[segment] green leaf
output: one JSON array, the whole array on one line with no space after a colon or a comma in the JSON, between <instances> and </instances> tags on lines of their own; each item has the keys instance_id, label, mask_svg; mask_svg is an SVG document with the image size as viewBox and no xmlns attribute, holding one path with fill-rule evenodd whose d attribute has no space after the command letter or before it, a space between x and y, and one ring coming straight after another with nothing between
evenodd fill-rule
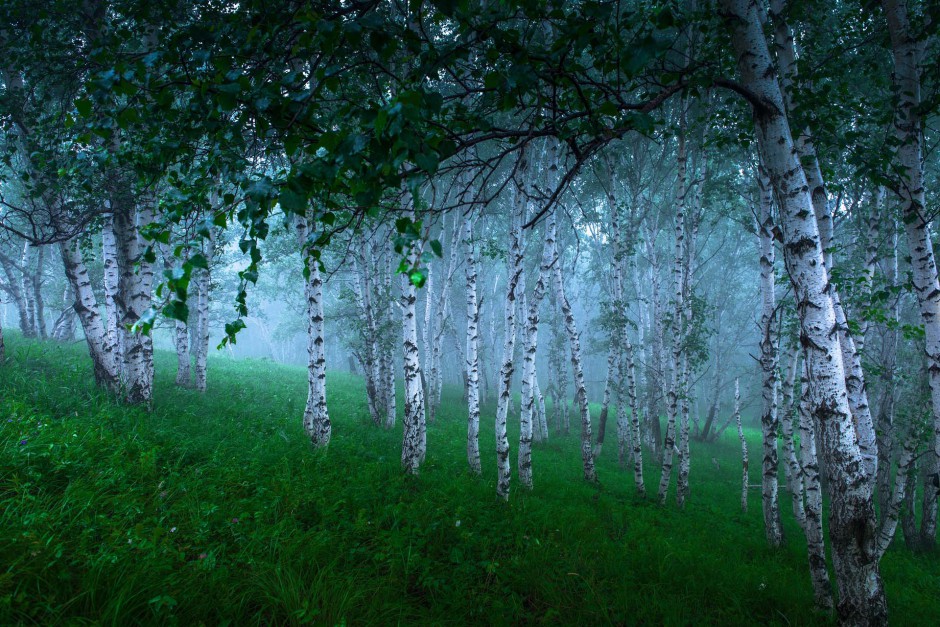
<instances>
[{"instance_id":1,"label":"green leaf","mask_svg":"<svg viewBox=\"0 0 940 627\"><path fill-rule=\"evenodd\" d=\"M188 262L192 268L199 268L208 270L209 266L208 262L205 256L201 253L197 253L188 259Z\"/></svg>"},{"instance_id":2,"label":"green leaf","mask_svg":"<svg viewBox=\"0 0 940 627\"><path fill-rule=\"evenodd\" d=\"M91 101L84 97L83 97L75 101L75 107L78 113L83 117L90 117L92 110L92 105Z\"/></svg>"},{"instance_id":3,"label":"green leaf","mask_svg":"<svg viewBox=\"0 0 940 627\"><path fill-rule=\"evenodd\" d=\"M431 240L430 245L432 250L439 258L443 258L443 252L442 245L439 240Z\"/></svg>"}]
</instances>

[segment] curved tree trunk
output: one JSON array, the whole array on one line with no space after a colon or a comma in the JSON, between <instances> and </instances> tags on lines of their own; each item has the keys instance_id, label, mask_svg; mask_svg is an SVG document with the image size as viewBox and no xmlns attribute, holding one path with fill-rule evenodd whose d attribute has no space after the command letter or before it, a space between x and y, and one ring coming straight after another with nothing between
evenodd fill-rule
<instances>
[{"instance_id":1,"label":"curved tree trunk","mask_svg":"<svg viewBox=\"0 0 940 627\"><path fill-rule=\"evenodd\" d=\"M866 460L860 447L847 386L842 345L832 332L838 323L809 185L799 159L786 116L784 101L764 34L758 5L747 0L723 0L725 17L730 30L742 85L753 94L754 118L762 160L772 181L780 210L785 261L796 297L810 383L809 411L821 427L822 449L828 475L828 487L831 501L830 532L835 570L840 594L838 609L842 622L857 625L883 625L887 620L887 609L875 541L875 514L873 500L874 475L866 472Z\"/></svg>"}]
</instances>

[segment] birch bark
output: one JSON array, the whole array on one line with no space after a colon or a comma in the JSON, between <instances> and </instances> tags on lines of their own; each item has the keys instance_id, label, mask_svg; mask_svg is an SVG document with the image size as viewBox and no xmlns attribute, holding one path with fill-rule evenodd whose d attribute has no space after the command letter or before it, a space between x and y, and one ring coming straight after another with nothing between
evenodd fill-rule
<instances>
[{"instance_id":1,"label":"birch bark","mask_svg":"<svg viewBox=\"0 0 940 627\"><path fill-rule=\"evenodd\" d=\"M332 432L326 398L326 375L324 341L324 317L322 297L322 280L319 267L319 261L308 247L310 217L309 212L307 217L298 217L296 223L297 234L301 249L302 260L305 267L305 289L307 324L308 378L308 396L305 408L303 422L304 430L314 446L318 448L326 447L330 442Z\"/></svg>"},{"instance_id":2,"label":"birch bark","mask_svg":"<svg viewBox=\"0 0 940 627\"><path fill-rule=\"evenodd\" d=\"M207 361L209 349L210 331L209 309L211 286L211 271L218 233L217 227L210 227L210 236L202 241L202 253L206 260L208 268L196 268L195 293L197 298L195 346L194 355L194 377L196 389L201 392L205 392L207 388ZM218 203L214 200L213 207Z\"/></svg>"},{"instance_id":3,"label":"birch bark","mask_svg":"<svg viewBox=\"0 0 940 627\"><path fill-rule=\"evenodd\" d=\"M563 318L568 337L572 368L574 376L575 394L580 411L581 425L581 446L583 473L585 480L591 482L596 482L597 478L592 449L592 429L590 412L583 371L580 341L580 336L570 303L565 294L563 275L556 245L554 249L553 260L553 269L556 299L561 308Z\"/></svg>"},{"instance_id":4,"label":"birch bark","mask_svg":"<svg viewBox=\"0 0 940 627\"><path fill-rule=\"evenodd\" d=\"M478 475L482 473L479 442L480 412L479 361L479 311L477 295L478 270L473 231L474 223L473 217L469 214L465 217L464 236L466 292L467 322L466 331L466 361L468 416L467 457L471 472Z\"/></svg>"},{"instance_id":5,"label":"birch bark","mask_svg":"<svg viewBox=\"0 0 940 627\"><path fill-rule=\"evenodd\" d=\"M815 606L824 611L831 611L833 606L829 573L827 568L823 528L823 499L818 462L816 429L811 411L810 385L808 369L804 356L801 383L801 397L799 403L799 424L801 447L801 473L803 484L805 520L804 531L807 542L808 559Z\"/></svg>"},{"instance_id":6,"label":"birch bark","mask_svg":"<svg viewBox=\"0 0 940 627\"><path fill-rule=\"evenodd\" d=\"M514 359L516 332L516 314L519 285L523 270L522 232L525 210L525 200L521 191L517 190L514 200L509 237L509 251L504 319L505 323L505 335L501 365L498 383L497 409L495 421L497 464L497 495L504 499L508 499L510 486L511 470L509 459L509 444L507 430L507 418L511 401L511 386L514 369ZM528 167L528 155L522 154L519 170L524 180Z\"/></svg>"},{"instance_id":7,"label":"birch bark","mask_svg":"<svg viewBox=\"0 0 940 627\"><path fill-rule=\"evenodd\" d=\"M784 101L764 34L758 5L750 0L723 0L722 4L731 35L742 86L753 94L754 118L762 160L772 181L781 217L785 261L797 301L801 332L810 384L809 411L820 426L831 503L830 528L834 564L840 595L838 610L843 623L859 625L881 625L887 621L887 610L875 542L875 518L872 490L873 477L865 472L865 459L860 449L847 387L843 352L838 338L832 333L837 321L809 185L799 159L785 112Z\"/></svg>"},{"instance_id":8,"label":"birch bark","mask_svg":"<svg viewBox=\"0 0 940 627\"><path fill-rule=\"evenodd\" d=\"M740 401L739 382L736 378L735 385L734 406L733 415L737 427L742 453L742 474L741 503L742 511L747 513L748 507L748 489L749 485L748 468L748 452L747 445L743 430L740 413Z\"/></svg>"},{"instance_id":9,"label":"birch bark","mask_svg":"<svg viewBox=\"0 0 940 627\"><path fill-rule=\"evenodd\" d=\"M800 351L794 348L790 352L789 358L783 360L788 363L786 374L782 383L782 405L780 416L786 457L787 479L788 490L791 495L793 513L802 530L806 528L806 515L803 498L803 483L801 467L797 455L796 440L794 436L794 421L798 418L794 401L794 391L796 374L800 363L799 359Z\"/></svg>"},{"instance_id":10,"label":"birch bark","mask_svg":"<svg viewBox=\"0 0 940 627\"><path fill-rule=\"evenodd\" d=\"M933 416L933 433L924 489L920 543L926 549L936 545L938 509L938 495L940 491L940 286L931 235L931 226L925 213L926 199L923 166L921 103L921 44L915 37L911 27L907 0L883 0L892 49L896 98L895 132L899 142L894 158L901 180L898 187L905 231L910 249L914 289L917 296L925 332L925 347Z\"/></svg>"},{"instance_id":11,"label":"birch bark","mask_svg":"<svg viewBox=\"0 0 940 627\"><path fill-rule=\"evenodd\" d=\"M775 321L776 302L775 293L775 275L774 271L775 253L773 238L772 193L769 174L759 165L759 201L757 230L760 260L761 315L759 325L761 336L759 344L761 357L760 362L763 373L761 426L763 439L762 480L762 505L766 538L771 547L779 547L783 542L783 532L780 514L778 487L778 467L777 434L779 427L777 411L777 337Z\"/></svg>"},{"instance_id":12,"label":"birch bark","mask_svg":"<svg viewBox=\"0 0 940 627\"><path fill-rule=\"evenodd\" d=\"M533 485L531 451L533 435L533 415L538 418L535 390L536 385L536 357L538 342L539 309L546 290L546 283L555 258L556 236L556 226L554 210L547 217L541 264L533 292L527 303L527 316L525 322L522 380L522 404L520 420L520 436L518 456L518 468L520 483L526 488L531 489Z\"/></svg>"},{"instance_id":13,"label":"birch bark","mask_svg":"<svg viewBox=\"0 0 940 627\"><path fill-rule=\"evenodd\" d=\"M109 341L84 260L76 242L72 241L60 243L60 249L66 276L72 287L74 298L74 308L81 324L92 361L96 383L112 392L117 392L120 386L117 365L117 357L114 344Z\"/></svg>"},{"instance_id":14,"label":"birch bark","mask_svg":"<svg viewBox=\"0 0 940 627\"><path fill-rule=\"evenodd\" d=\"M405 395L404 402L403 442L401 461L403 469L410 474L417 474L426 454L426 428L425 399L418 345L416 311L417 293L416 288L407 275L401 277L403 302L402 317ZM420 246L412 246L408 258L409 267L414 267L421 254ZM414 210L409 207L410 218L414 219ZM410 197L405 200L406 206L411 204Z\"/></svg>"}]
</instances>

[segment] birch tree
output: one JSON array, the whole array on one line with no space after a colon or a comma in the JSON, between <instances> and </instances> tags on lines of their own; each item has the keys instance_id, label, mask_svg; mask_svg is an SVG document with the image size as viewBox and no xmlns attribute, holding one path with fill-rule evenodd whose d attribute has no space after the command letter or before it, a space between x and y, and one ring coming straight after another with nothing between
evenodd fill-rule
<instances>
[{"instance_id":1,"label":"birch tree","mask_svg":"<svg viewBox=\"0 0 940 627\"><path fill-rule=\"evenodd\" d=\"M778 466L777 438L779 426L777 402L778 385L777 372L777 350L775 280L774 264L775 252L773 239L772 194L769 175L759 166L758 180L759 192L757 227L760 261L761 314L759 323L760 337L760 362L763 374L761 422L763 441L762 478L762 505L767 542L775 548L783 543L783 533L780 515L777 472Z\"/></svg>"},{"instance_id":2,"label":"birch tree","mask_svg":"<svg viewBox=\"0 0 940 627\"><path fill-rule=\"evenodd\" d=\"M849 402L842 347L831 332L836 324L836 311L828 291L829 280L809 185L798 157L786 115L784 100L762 28L758 7L746 0L722 0L742 87L749 93L761 157L773 185L780 213L785 261L795 293L800 320L801 341L806 348L806 366L810 375L809 412L820 425L831 503L830 532L836 576L840 594L838 608L842 622L863 625L884 624L888 615L874 542L875 522L872 485L875 478L867 474Z\"/></svg>"},{"instance_id":3,"label":"birch tree","mask_svg":"<svg viewBox=\"0 0 940 627\"><path fill-rule=\"evenodd\" d=\"M478 271L474 237L474 218L469 214L465 217L464 232L466 295L466 367L468 414L467 457L471 472L478 475L482 472L479 441L480 415L479 360L479 325L480 319L477 292Z\"/></svg>"},{"instance_id":4,"label":"birch tree","mask_svg":"<svg viewBox=\"0 0 940 627\"><path fill-rule=\"evenodd\" d=\"M330 443L332 427L327 407L326 394L326 364L324 346L324 315L319 254L309 248L311 213L308 209L307 217L297 216L296 221L297 236L302 245L301 259L304 265L306 312L307 321L308 383L308 395L304 413L303 424L305 432L315 447L326 447Z\"/></svg>"},{"instance_id":5,"label":"birch tree","mask_svg":"<svg viewBox=\"0 0 940 627\"><path fill-rule=\"evenodd\" d=\"M933 547L936 542L938 510L938 495L940 491L940 284L932 241L931 226L926 213L926 198L922 159L923 124L921 114L921 65L922 46L913 33L907 0L883 0L890 37L894 71L896 106L894 129L898 142L893 164L899 180L898 191L905 231L911 256L913 286L918 300L925 333L925 349L932 405L933 430L923 502L920 542L924 547Z\"/></svg>"}]
</instances>

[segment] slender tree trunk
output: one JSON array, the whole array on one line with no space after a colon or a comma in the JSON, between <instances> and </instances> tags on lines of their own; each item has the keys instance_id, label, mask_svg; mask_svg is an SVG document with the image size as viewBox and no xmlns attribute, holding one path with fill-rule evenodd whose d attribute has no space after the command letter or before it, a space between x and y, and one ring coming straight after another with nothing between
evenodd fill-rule
<instances>
[{"instance_id":1,"label":"slender tree trunk","mask_svg":"<svg viewBox=\"0 0 940 627\"><path fill-rule=\"evenodd\" d=\"M666 392L667 402L667 430L664 442L662 471L659 488L659 499L661 504L665 504L672 471L675 451L682 449L676 443L677 421L681 419L679 415L680 390L683 382L683 351L684 292L685 234L686 236L685 213L687 186L686 166L687 162L684 133L679 133L675 227L675 254L673 272L673 306L674 312L671 332L672 338L672 367L671 385Z\"/></svg>"},{"instance_id":2,"label":"slender tree trunk","mask_svg":"<svg viewBox=\"0 0 940 627\"><path fill-rule=\"evenodd\" d=\"M538 428L536 431L538 435L537 441L543 442L547 442L549 438L548 424L545 401L544 397L539 385L537 373L533 378L535 394L537 399L538 417L537 424Z\"/></svg>"},{"instance_id":3,"label":"slender tree trunk","mask_svg":"<svg viewBox=\"0 0 940 627\"><path fill-rule=\"evenodd\" d=\"M326 447L330 443L332 431L327 407L326 392L326 374L324 340L324 316L322 296L322 281L319 265L319 260L308 247L309 215L305 218L299 216L296 220L296 228L305 270L305 289L307 324L308 378L308 397L305 408L303 422L305 432L315 447L320 448Z\"/></svg>"},{"instance_id":4,"label":"slender tree trunk","mask_svg":"<svg viewBox=\"0 0 940 627\"><path fill-rule=\"evenodd\" d=\"M385 402L386 413L385 422L385 429L391 429L395 426L397 419L397 398L395 367L394 344L389 341L384 341L382 346L383 364L382 369L384 374L386 395ZM392 255L390 251L386 251L386 261L384 271L384 281L386 302L392 302ZM384 327L388 330L385 337L392 337L394 328L400 326L395 314L394 308L389 307L386 312ZM404 332L400 327L399 331Z\"/></svg>"},{"instance_id":5,"label":"slender tree trunk","mask_svg":"<svg viewBox=\"0 0 940 627\"><path fill-rule=\"evenodd\" d=\"M518 469L520 481L523 487L531 489L533 485L531 451L533 432L533 415L538 416L535 393L536 380L536 357L538 342L539 309L546 290L546 284L552 264L555 260L555 232L556 228L554 212L551 212L547 219L541 264L538 276L531 298L528 302L524 333L522 384L522 406L520 420L520 436L518 458Z\"/></svg>"},{"instance_id":6,"label":"slender tree trunk","mask_svg":"<svg viewBox=\"0 0 940 627\"><path fill-rule=\"evenodd\" d=\"M878 448L879 454L878 477L879 511L883 514L886 510L891 496L891 473L894 448L894 416L897 397L896 384L897 354L899 342L900 312L900 297L896 295L889 304L888 316L891 324L886 325L884 332L883 347L880 366L883 389L878 408L877 421L879 437ZM885 279L888 287L893 289L898 283L898 238L896 226L893 219L889 222L891 237L891 255L886 261Z\"/></svg>"},{"instance_id":7,"label":"slender tree trunk","mask_svg":"<svg viewBox=\"0 0 940 627\"><path fill-rule=\"evenodd\" d=\"M626 331L624 328L625 356L627 361L628 391L631 414L631 444L635 486L638 493L642 496L646 495L643 472L642 442L640 428L640 419L636 387L636 378L634 362L634 351L633 347L626 338ZM620 413L625 413L622 408Z\"/></svg>"},{"instance_id":8,"label":"slender tree trunk","mask_svg":"<svg viewBox=\"0 0 940 627\"><path fill-rule=\"evenodd\" d=\"M921 85L920 64L922 55L921 44L915 37L911 27L907 0L883 0L892 47L897 108L895 119L895 132L899 140L894 159L896 169L900 174L899 194L902 205L903 220L911 255L913 285L917 296L925 332L925 350L932 403L933 431L930 451L925 461L927 469L922 509L921 544L924 548L933 548L936 543L938 508L938 496L940 492L940 286L931 235L931 226L925 214L926 201L922 155Z\"/></svg>"},{"instance_id":9,"label":"slender tree trunk","mask_svg":"<svg viewBox=\"0 0 940 627\"><path fill-rule=\"evenodd\" d=\"M575 387L575 394L580 411L581 423L581 448L584 479L592 483L597 481L592 445L593 438L590 412L584 378L581 353L580 336L571 306L565 294L561 265L556 247L554 257L553 268L556 298L560 306L568 337Z\"/></svg>"},{"instance_id":10,"label":"slender tree trunk","mask_svg":"<svg viewBox=\"0 0 940 627\"><path fill-rule=\"evenodd\" d=\"M509 239L509 253L505 307L505 338L503 346L502 364L499 372L497 407L495 427L497 462L497 495L504 499L508 499L510 486L511 470L509 459L509 444L507 430L507 418L511 401L511 386L514 367L517 298L520 290L519 285L523 270L522 228L525 210L525 200L521 191L517 191L514 203ZM527 155L523 155L519 169L523 177L527 171Z\"/></svg>"},{"instance_id":11,"label":"slender tree trunk","mask_svg":"<svg viewBox=\"0 0 940 627\"><path fill-rule=\"evenodd\" d=\"M38 336L42 339L48 339L47 331L45 319L45 309L42 291L43 276L45 268L45 247L37 246L36 264L36 268L31 278L31 289L33 293L33 299L35 306L35 326Z\"/></svg>"},{"instance_id":12,"label":"slender tree trunk","mask_svg":"<svg viewBox=\"0 0 940 627\"><path fill-rule=\"evenodd\" d=\"M748 466L749 462L748 457L748 450L740 415L740 402L739 383L736 378L735 383L734 405L733 416L736 424L741 445L742 457L742 474L741 503L742 511L747 513L748 507L748 491L749 485Z\"/></svg>"},{"instance_id":13,"label":"slender tree trunk","mask_svg":"<svg viewBox=\"0 0 940 627\"><path fill-rule=\"evenodd\" d=\"M465 219L464 232L464 245L466 257L465 275L466 283L467 326L466 331L466 365L468 417L467 457L471 472L478 475L482 473L479 440L480 416L479 359L479 310L477 296L478 267L473 232L474 221L469 213Z\"/></svg>"},{"instance_id":14,"label":"slender tree trunk","mask_svg":"<svg viewBox=\"0 0 940 627\"><path fill-rule=\"evenodd\" d=\"M421 379L422 374L418 346L416 311L417 293L416 288L407 275L402 275L403 311L403 346L405 385L403 443L401 460L402 466L408 474L417 474L426 454L426 422L424 389ZM419 247L412 247L408 259L409 266L414 267L420 257L421 251ZM410 197L405 203L411 204ZM414 218L413 209L410 216ZM426 289L430 290L429 284Z\"/></svg>"},{"instance_id":15,"label":"slender tree trunk","mask_svg":"<svg viewBox=\"0 0 940 627\"><path fill-rule=\"evenodd\" d=\"M759 207L757 228L760 257L760 284L762 308L759 325L761 336L759 344L761 357L760 362L763 373L761 422L763 442L762 477L762 505L766 538L771 547L779 547L783 542L783 532L779 506L777 433L779 429L777 410L777 337L775 319L776 304L775 291L775 252L773 240L772 191L769 177L760 165L758 178L759 188Z\"/></svg>"},{"instance_id":16,"label":"slender tree trunk","mask_svg":"<svg viewBox=\"0 0 940 627\"><path fill-rule=\"evenodd\" d=\"M20 289L25 305L25 324L21 325L21 331L25 337L32 338L38 335L36 320L36 309L35 292L33 289L31 267L31 252L32 247L29 242L24 242L23 251L21 258L21 266Z\"/></svg>"},{"instance_id":17,"label":"slender tree trunk","mask_svg":"<svg viewBox=\"0 0 940 627\"><path fill-rule=\"evenodd\" d=\"M119 373L123 373L123 359L124 347L123 334L120 329L120 318L117 302L120 279L117 245L114 230L114 215L112 211L105 218L102 228L102 257L104 269L103 285L105 298L106 330L109 342L114 346L117 357L116 363Z\"/></svg>"},{"instance_id":18,"label":"slender tree trunk","mask_svg":"<svg viewBox=\"0 0 940 627\"><path fill-rule=\"evenodd\" d=\"M832 300L842 356L849 405L851 410L863 463L863 471L866 475L875 476L877 469L877 439L865 386L860 354L850 330L837 288L831 284L827 290ZM807 127L795 138L794 145L807 184L827 272L831 272L833 267L832 243L833 239L833 221L826 188L812 135ZM785 0L773 0L771 10L775 18L774 38L780 64L781 81L778 85L783 105L782 112L794 109L792 84L797 75L796 56L792 32L785 18Z\"/></svg>"},{"instance_id":19,"label":"slender tree trunk","mask_svg":"<svg viewBox=\"0 0 940 627\"><path fill-rule=\"evenodd\" d=\"M619 365L617 357L617 346L612 340L609 345L607 359L607 366L604 390L602 399L601 410L598 422L598 432L593 454L596 460L600 455L604 443L606 432L606 428L611 400L611 394L614 383L612 379L615 374L615 370Z\"/></svg>"},{"instance_id":20,"label":"slender tree trunk","mask_svg":"<svg viewBox=\"0 0 940 627\"><path fill-rule=\"evenodd\" d=\"M215 250L216 228L211 228L209 237L202 241L203 256L206 260L208 268L196 268L195 292L197 297L195 346L194 355L194 377L196 389L201 392L205 392L207 388L207 360L209 351L210 329L209 309L211 285L211 268ZM214 206L218 201L213 201Z\"/></svg>"},{"instance_id":21,"label":"slender tree trunk","mask_svg":"<svg viewBox=\"0 0 940 627\"><path fill-rule=\"evenodd\" d=\"M780 413L786 458L788 489L791 495L793 513L802 530L806 528L806 515L803 498L803 481L801 469L797 454L796 441L794 434L794 421L798 419L794 399L795 378L800 363L799 359L800 351L794 348L788 358L783 359L789 364L782 385L782 409Z\"/></svg>"},{"instance_id":22,"label":"slender tree trunk","mask_svg":"<svg viewBox=\"0 0 940 627\"><path fill-rule=\"evenodd\" d=\"M4 256L0 260L8 280L7 285L8 291L17 308L18 318L18 324L21 332L25 334L24 329L29 327L30 321L22 291L21 269L17 266L8 258Z\"/></svg>"},{"instance_id":23,"label":"slender tree trunk","mask_svg":"<svg viewBox=\"0 0 940 627\"><path fill-rule=\"evenodd\" d=\"M431 326L433 317L433 293L435 285L435 280L434 263L430 262L427 265L427 278L424 287L426 291L423 321L421 336L423 352L423 359L420 374L424 386L425 398L431 395L429 370L432 360ZM434 418L433 413L429 418L432 422Z\"/></svg>"},{"instance_id":24,"label":"slender tree trunk","mask_svg":"<svg viewBox=\"0 0 940 627\"><path fill-rule=\"evenodd\" d=\"M372 285L371 276L373 268L364 257L358 259L354 254L353 261L355 276L353 284L363 337L364 351L363 367L365 376L368 406L371 420L375 426L380 426L382 418L380 414L382 402L380 398L379 369L377 327L371 304L372 300ZM371 247L368 242L362 241L359 245Z\"/></svg>"},{"instance_id":25,"label":"slender tree trunk","mask_svg":"<svg viewBox=\"0 0 940 627\"><path fill-rule=\"evenodd\" d=\"M831 506L830 532L835 570L840 593L838 609L842 623L857 625L881 625L887 621L887 610L875 542L875 515L873 501L874 475L866 473L866 461L860 448L847 388L843 349L833 333L837 320L810 190L790 132L783 98L764 34L758 5L748 0L723 0L724 13L732 35L732 42L743 87L753 94L754 118L762 160L772 181L780 210L785 260L796 298L810 381L809 413L821 424L822 449L827 472Z\"/></svg>"},{"instance_id":26,"label":"slender tree trunk","mask_svg":"<svg viewBox=\"0 0 940 627\"><path fill-rule=\"evenodd\" d=\"M652 340L649 346L650 354L647 360L647 405L646 418L649 424L649 433L650 447L655 457L660 458L664 452L659 409L659 399L666 387L664 354L665 348L665 313L661 297L661 283L659 258L655 243L655 233L652 228L648 228L646 239L647 257L649 261L650 283L652 307Z\"/></svg>"},{"instance_id":27,"label":"slender tree trunk","mask_svg":"<svg viewBox=\"0 0 940 627\"><path fill-rule=\"evenodd\" d=\"M174 320L174 344L177 357L177 370L175 382L179 387L191 387L191 359L189 341L189 332L187 322ZM174 266L173 256L169 244L163 244L161 248L164 262L164 272L170 272Z\"/></svg>"}]
</instances>

